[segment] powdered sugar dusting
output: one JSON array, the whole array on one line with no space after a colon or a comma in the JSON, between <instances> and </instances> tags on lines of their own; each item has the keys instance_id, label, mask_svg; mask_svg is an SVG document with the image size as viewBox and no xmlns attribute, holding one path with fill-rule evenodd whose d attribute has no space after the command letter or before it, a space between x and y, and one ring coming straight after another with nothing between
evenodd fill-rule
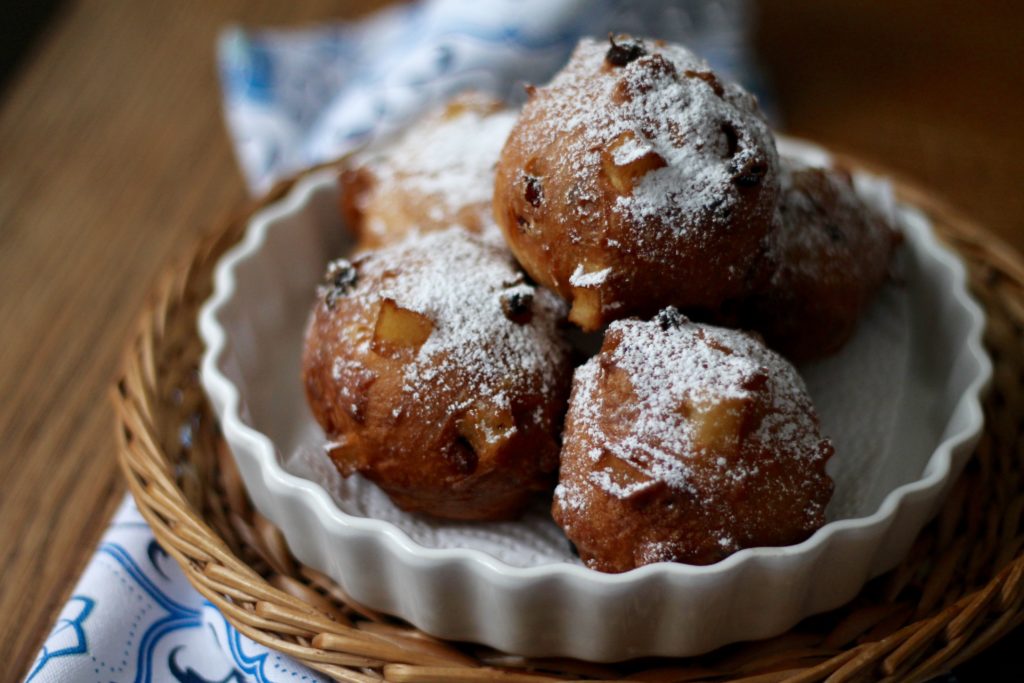
<instances>
[{"instance_id":1,"label":"powdered sugar dusting","mask_svg":"<svg viewBox=\"0 0 1024 683\"><path fill-rule=\"evenodd\" d=\"M589 482L612 496L626 498L636 494L640 488L660 481L677 490L698 493L693 484L690 460L697 450L694 426L684 407L732 400L769 401L769 405L755 432L748 437L770 452L793 454L810 462L821 458L820 438L804 383L792 365L748 335L734 330L685 323L666 330L656 323L627 320L613 323L608 330L619 341L607 358L595 357L577 370L571 414L576 429L584 430L590 449L586 454L595 467L588 475ZM634 404L624 407L630 416L628 432L606 433L606 424L620 406L608 405L598 385L606 372L624 373L634 394ZM600 467L605 452L631 465L645 476L624 484L611 466ZM738 479L757 474L755 464L749 471L719 457L720 476ZM583 499L572 490L573 480L563 480L562 500Z\"/></svg>"},{"instance_id":2,"label":"powdered sugar dusting","mask_svg":"<svg viewBox=\"0 0 1024 683\"><path fill-rule=\"evenodd\" d=\"M693 229L696 220L706 221L741 200L733 177L749 164L759 160L774 169L776 159L773 138L752 97L735 84L717 81L705 62L681 46L645 43L649 54L619 68L603 71L608 42L585 38L578 46L570 62L545 89L558 94L544 99L545 116L538 120L530 148L541 149L550 138L575 139L564 161L581 180L597 176L602 151L612 145L612 158L616 165L626 165L653 153L664 161L664 166L648 171L630 193L619 196L615 208L642 224L649 222L680 234ZM655 248L660 240L658 234L637 234L637 239Z\"/></svg>"},{"instance_id":3,"label":"powdered sugar dusting","mask_svg":"<svg viewBox=\"0 0 1024 683\"><path fill-rule=\"evenodd\" d=\"M415 236L397 245L377 252L360 265L361 275L374 280L378 285L368 289L357 288L352 295L364 299L357 304L371 311L388 298L400 307L430 318L434 327L411 361L405 365L402 390L416 401L435 400L435 395L421 395L421 389L428 385L436 392L440 383L456 379L473 387L473 398L488 398L498 407L509 401L505 394L510 376L539 383L533 388L547 395L556 390L567 349L555 328L566 313L565 304L551 292L527 284L507 252L457 228ZM512 321L503 311L502 298L529 297L532 316L526 325ZM469 403L445 408L448 415L469 407Z\"/></svg>"},{"instance_id":4,"label":"powdered sugar dusting","mask_svg":"<svg viewBox=\"0 0 1024 683\"><path fill-rule=\"evenodd\" d=\"M568 280L575 287L594 287L603 284L612 271L612 267L607 267L600 270L588 273L585 270L583 264L579 264Z\"/></svg>"},{"instance_id":5,"label":"powdered sugar dusting","mask_svg":"<svg viewBox=\"0 0 1024 683\"><path fill-rule=\"evenodd\" d=\"M626 165L639 159L651 152L655 151L652 145L638 138L633 137L626 139L626 142L618 146L613 153L613 160L618 165Z\"/></svg>"},{"instance_id":6,"label":"powdered sugar dusting","mask_svg":"<svg viewBox=\"0 0 1024 683\"><path fill-rule=\"evenodd\" d=\"M495 166L501 150L518 115L510 110L492 112L469 106L455 113L445 113L425 121L382 150L356 157L355 162L366 166L384 187L399 181L406 189L419 192L436 200L438 206L452 213L465 206L480 203L489 208L493 191Z\"/></svg>"}]
</instances>

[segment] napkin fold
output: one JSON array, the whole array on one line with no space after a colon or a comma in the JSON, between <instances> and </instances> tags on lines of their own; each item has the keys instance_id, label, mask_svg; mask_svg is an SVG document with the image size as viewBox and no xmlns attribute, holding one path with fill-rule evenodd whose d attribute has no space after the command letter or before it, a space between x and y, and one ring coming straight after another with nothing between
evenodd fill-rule
<instances>
[{"instance_id":1,"label":"napkin fold","mask_svg":"<svg viewBox=\"0 0 1024 683\"><path fill-rule=\"evenodd\" d=\"M243 174L252 192L263 192L277 180L310 165L328 161L364 142L398 129L424 111L460 91L474 87L519 103L525 82L543 83L563 64L580 36L619 33L650 35L687 44L719 70L764 96L747 41L751 15L745 0L693 0L684 3L649 0L432 0L385 10L359 21L300 29L250 31L235 27L223 31L217 46L227 124ZM192 588L175 562L159 546L131 498L126 497L28 672L27 681L177 681L183 683L222 683L318 681L327 680L305 667L246 638Z\"/></svg>"},{"instance_id":2,"label":"napkin fold","mask_svg":"<svg viewBox=\"0 0 1024 683\"><path fill-rule=\"evenodd\" d=\"M235 629L212 604L194 590L177 564L157 542L131 497L126 496L28 673L26 681L83 682L161 681L185 683L217 683L323 681L329 680L278 653L254 642Z\"/></svg>"},{"instance_id":3,"label":"napkin fold","mask_svg":"<svg viewBox=\"0 0 1024 683\"><path fill-rule=\"evenodd\" d=\"M544 83L564 64L577 41L584 36L629 33L684 43L722 72L764 96L747 39L752 15L744 0L696 0L686 3L651 0L435 0L396 7L355 23L286 31L230 29L222 34L218 47L226 119L242 170L253 193L265 192L275 181L308 166L329 161L370 139L399 129L421 113L467 88L480 89L515 104L523 100L523 83Z\"/></svg>"}]
</instances>

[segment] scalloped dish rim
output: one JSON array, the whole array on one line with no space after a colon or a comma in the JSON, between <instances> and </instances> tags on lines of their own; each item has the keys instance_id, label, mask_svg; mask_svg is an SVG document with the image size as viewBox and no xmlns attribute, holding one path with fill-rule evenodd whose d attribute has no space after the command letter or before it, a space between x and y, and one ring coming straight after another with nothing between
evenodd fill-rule
<instances>
[{"instance_id":1,"label":"scalloped dish rim","mask_svg":"<svg viewBox=\"0 0 1024 683\"><path fill-rule=\"evenodd\" d=\"M748 564L810 554L838 537L885 526L891 522L906 499L922 495L934 495L948 483L953 465L953 453L978 438L985 423L980 399L992 376L993 366L983 345L984 311L968 292L966 268L949 247L940 244L928 217L913 205L900 204L920 214L928 224L919 246L948 270L947 291L942 292L942 299L951 298L970 318L963 335L966 345L956 351L956 358L967 352L978 367L944 423L943 431L960 422L964 427L944 438L932 452L920 478L892 489L872 515L830 521L801 543L789 546L745 548L714 564L698 566L675 563L656 563L618 574L603 573L570 563L551 563L528 567L514 567L480 550L468 548L432 548L420 545L392 522L349 515L340 509L322 486L287 472L279 461L271 439L241 419L239 389L220 369L229 337L217 315L238 291L234 270L261 251L270 229L278 222L306 207L315 191L336 178L334 169L321 169L301 179L286 195L251 217L243 239L227 251L215 268L214 292L200 310L199 333L206 346L201 365L201 381L220 420L225 439L229 445L239 444L256 456L268 489L276 495L308 497L319 518L332 534L362 532L386 541L405 562L420 569L452 562L468 562L471 569L507 589L522 588L539 579L560 577L595 586L625 587L655 576L721 577L743 569ZM792 139L790 143L829 154L824 148Z\"/></svg>"}]
</instances>

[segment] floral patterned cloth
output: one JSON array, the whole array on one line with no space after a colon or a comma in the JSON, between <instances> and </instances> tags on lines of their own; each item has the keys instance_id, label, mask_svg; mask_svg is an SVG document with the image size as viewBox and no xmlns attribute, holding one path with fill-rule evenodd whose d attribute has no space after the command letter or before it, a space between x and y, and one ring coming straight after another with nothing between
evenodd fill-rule
<instances>
[{"instance_id":1,"label":"floral patterned cloth","mask_svg":"<svg viewBox=\"0 0 1024 683\"><path fill-rule=\"evenodd\" d=\"M521 100L523 82L543 83L564 62L579 36L626 32L685 42L714 66L758 90L746 43L749 14L744 0L692 0L684 3L655 0L433 0L391 9L358 22L303 29L246 31L234 27L223 32L218 47L226 117L242 170L253 192L263 191L276 180L308 165L328 160L373 137L393 131L427 108L466 88L484 89L513 101ZM55 681L176 681L180 683L296 682L325 680L308 669L246 638L190 586L177 565L159 546L130 497L121 506L28 673L27 680L36 683Z\"/></svg>"},{"instance_id":2,"label":"floral patterned cloth","mask_svg":"<svg viewBox=\"0 0 1024 683\"><path fill-rule=\"evenodd\" d=\"M26 681L96 682L151 681L190 683L300 682L328 680L287 658L252 641L237 631L213 605L191 587L181 570L158 543L130 497L126 498L114 517L89 564L28 673Z\"/></svg>"}]
</instances>

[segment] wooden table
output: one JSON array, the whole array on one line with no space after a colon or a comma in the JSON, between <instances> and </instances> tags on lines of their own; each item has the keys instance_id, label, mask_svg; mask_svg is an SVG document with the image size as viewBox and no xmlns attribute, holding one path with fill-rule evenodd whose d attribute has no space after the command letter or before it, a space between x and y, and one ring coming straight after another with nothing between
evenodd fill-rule
<instances>
[{"instance_id":1,"label":"wooden table","mask_svg":"<svg viewBox=\"0 0 1024 683\"><path fill-rule=\"evenodd\" d=\"M25 671L123 491L114 460L113 420L105 398L125 339L157 273L217 219L246 198L221 119L212 45L218 30L227 23L292 24L354 15L378 3L175 0L159 2L81 0L66 4L0 99L0 442L0 563L0 667L14 677ZM1019 162L1024 156L1021 8L978 10L966 3L937 10L933 2L832 2L765 0L757 39L789 130L889 166L932 187L1019 248L1024 247L1024 199Z\"/></svg>"}]
</instances>

